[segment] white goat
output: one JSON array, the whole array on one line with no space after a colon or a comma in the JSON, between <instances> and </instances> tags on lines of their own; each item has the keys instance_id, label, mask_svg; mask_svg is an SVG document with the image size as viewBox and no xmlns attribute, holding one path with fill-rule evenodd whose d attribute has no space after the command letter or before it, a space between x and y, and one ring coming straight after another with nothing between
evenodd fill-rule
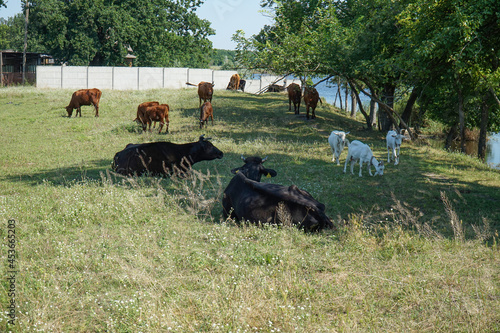
<instances>
[{"instance_id":1,"label":"white goat","mask_svg":"<svg viewBox=\"0 0 500 333\"><path fill-rule=\"evenodd\" d=\"M339 158L345 146L345 145L349 145L349 140L346 139L346 135L350 133L350 132L344 133L346 132L340 131L335 130L333 131L332 131L328 139L332 152L333 156L332 158L332 162L333 162L337 161L337 165L340 165Z\"/></svg>"},{"instance_id":2,"label":"white goat","mask_svg":"<svg viewBox=\"0 0 500 333\"><path fill-rule=\"evenodd\" d=\"M396 131L391 130L387 133L386 140L387 144L388 158L387 162L390 163L391 161L391 152L392 154L392 159L394 159L394 165L398 165L399 161L400 146L401 146L403 135L396 132Z\"/></svg>"},{"instance_id":3,"label":"white goat","mask_svg":"<svg viewBox=\"0 0 500 333\"><path fill-rule=\"evenodd\" d=\"M372 176L371 167L372 164L376 170L375 175L383 175L384 167L383 161L378 162L375 158L369 146L357 140L353 140L348 146L348 154L345 163L344 169L344 173L346 173L347 164L350 162L351 175L355 173L353 171L354 165L358 160L360 165L359 176L362 177L362 164L367 162L368 171L371 177Z\"/></svg>"}]
</instances>

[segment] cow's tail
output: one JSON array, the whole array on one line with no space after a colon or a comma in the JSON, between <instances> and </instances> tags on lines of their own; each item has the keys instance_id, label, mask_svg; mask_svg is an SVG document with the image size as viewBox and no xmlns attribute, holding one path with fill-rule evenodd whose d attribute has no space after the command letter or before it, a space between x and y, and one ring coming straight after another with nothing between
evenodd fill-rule
<instances>
[{"instance_id":1,"label":"cow's tail","mask_svg":"<svg viewBox=\"0 0 500 333\"><path fill-rule=\"evenodd\" d=\"M193 83L186 82L186 85L195 86L199 86L196 84L191 84Z\"/></svg>"}]
</instances>

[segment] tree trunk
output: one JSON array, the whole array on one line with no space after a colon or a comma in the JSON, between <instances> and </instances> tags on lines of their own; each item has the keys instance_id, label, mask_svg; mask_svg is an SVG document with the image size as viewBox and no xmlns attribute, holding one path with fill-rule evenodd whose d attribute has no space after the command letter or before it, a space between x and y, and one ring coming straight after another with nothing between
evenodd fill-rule
<instances>
[{"instance_id":1,"label":"tree trunk","mask_svg":"<svg viewBox=\"0 0 500 333\"><path fill-rule=\"evenodd\" d=\"M356 114L357 104L357 100L355 95L357 95L357 91L356 94L353 94L353 88L351 88L351 112L350 116L353 118L355 118Z\"/></svg>"},{"instance_id":2,"label":"tree trunk","mask_svg":"<svg viewBox=\"0 0 500 333\"><path fill-rule=\"evenodd\" d=\"M381 101L387 105L392 109L394 109L393 104L394 106L394 100L395 86L392 84L385 84L382 96ZM386 112L379 112L378 115L379 119L380 129L381 131L386 132L390 130L393 124L391 120ZM397 126L397 124L393 125Z\"/></svg>"},{"instance_id":3,"label":"tree trunk","mask_svg":"<svg viewBox=\"0 0 500 333\"><path fill-rule=\"evenodd\" d=\"M376 104L375 101L371 100L370 101L370 122L372 125L376 124L376 107L375 109Z\"/></svg>"},{"instance_id":4,"label":"tree trunk","mask_svg":"<svg viewBox=\"0 0 500 333\"><path fill-rule=\"evenodd\" d=\"M446 137L445 142L445 150L449 150L450 149L452 145L452 141L456 138L457 134L457 125L453 125L450 129Z\"/></svg>"},{"instance_id":5,"label":"tree trunk","mask_svg":"<svg viewBox=\"0 0 500 333\"><path fill-rule=\"evenodd\" d=\"M377 111L375 108L375 107L377 104L374 100L370 98L370 123L373 126L377 124ZM373 91L370 90L370 91L373 97Z\"/></svg>"},{"instance_id":6,"label":"tree trunk","mask_svg":"<svg viewBox=\"0 0 500 333\"><path fill-rule=\"evenodd\" d=\"M487 97L486 94L483 98L483 101L481 111L480 133L479 137L478 148L478 158L482 160L485 160L486 150L487 131L489 116L489 106L487 101Z\"/></svg>"},{"instance_id":7,"label":"tree trunk","mask_svg":"<svg viewBox=\"0 0 500 333\"><path fill-rule=\"evenodd\" d=\"M379 99L378 98L375 91L369 81L363 81L368 87L373 94L374 95L371 95L363 90L361 90L361 92L369 97L377 103L387 115L393 124L395 124L396 128L399 129L397 126L397 122L396 118L398 118L401 126L405 129L407 130L408 134L413 141L414 137L414 136L411 130L401 118L401 116L397 113L389 106ZM380 110L379 110L378 114L381 114Z\"/></svg>"},{"instance_id":8,"label":"tree trunk","mask_svg":"<svg viewBox=\"0 0 500 333\"><path fill-rule=\"evenodd\" d=\"M29 3L27 0L25 3L25 18L24 37L24 41L22 70L22 82L23 86L25 84L26 70L26 62L27 42L27 38L29 19Z\"/></svg>"},{"instance_id":9,"label":"tree trunk","mask_svg":"<svg viewBox=\"0 0 500 333\"><path fill-rule=\"evenodd\" d=\"M359 104L360 111L363 115L365 118L367 124L367 128L368 130L372 130L372 121L370 118L370 117L365 111L363 107L360 99L359 94L354 83L355 82L349 81L349 84L351 88L351 90L354 95L356 99Z\"/></svg>"},{"instance_id":10,"label":"tree trunk","mask_svg":"<svg viewBox=\"0 0 500 333\"><path fill-rule=\"evenodd\" d=\"M343 108L342 96L341 91L341 84L340 77L338 77L337 82L337 92L339 97L340 105L340 110L344 109Z\"/></svg>"},{"instance_id":11,"label":"tree trunk","mask_svg":"<svg viewBox=\"0 0 500 333\"><path fill-rule=\"evenodd\" d=\"M347 114L348 110L348 88L346 83L345 92L345 111Z\"/></svg>"},{"instance_id":12,"label":"tree trunk","mask_svg":"<svg viewBox=\"0 0 500 333\"><path fill-rule=\"evenodd\" d=\"M465 117L464 108L463 95L460 82L460 77L459 75L457 79L458 97L458 106L459 124L460 138L460 142L461 152L465 154L466 152L465 128Z\"/></svg>"},{"instance_id":13,"label":"tree trunk","mask_svg":"<svg viewBox=\"0 0 500 333\"><path fill-rule=\"evenodd\" d=\"M410 127L410 121L413 109L413 107L417 99L420 92L420 88L418 87L414 87L411 93L404 110L401 117L405 123L409 125Z\"/></svg>"}]
</instances>

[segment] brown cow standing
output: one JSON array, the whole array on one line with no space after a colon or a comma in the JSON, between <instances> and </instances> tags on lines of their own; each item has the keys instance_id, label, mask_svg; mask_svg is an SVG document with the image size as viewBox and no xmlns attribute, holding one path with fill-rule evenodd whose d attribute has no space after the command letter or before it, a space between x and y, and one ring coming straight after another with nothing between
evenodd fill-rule
<instances>
[{"instance_id":1,"label":"brown cow standing","mask_svg":"<svg viewBox=\"0 0 500 333\"><path fill-rule=\"evenodd\" d=\"M237 74L233 74L230 79L230 81L227 87L227 90L237 90L239 89L240 81L240 76Z\"/></svg>"},{"instance_id":2,"label":"brown cow standing","mask_svg":"<svg viewBox=\"0 0 500 333\"><path fill-rule=\"evenodd\" d=\"M144 132L146 129L147 122L145 117L146 109L151 106L159 105L160 103L156 101L151 101L149 102L144 102L138 105L137 112L137 116L135 120L134 118L134 121L141 125L142 125Z\"/></svg>"},{"instance_id":3,"label":"brown cow standing","mask_svg":"<svg viewBox=\"0 0 500 333\"><path fill-rule=\"evenodd\" d=\"M293 101L295 114L299 114L301 99L302 98L301 89L299 85L295 83L291 83L287 88L289 101L289 111L291 111L291 104Z\"/></svg>"},{"instance_id":4,"label":"brown cow standing","mask_svg":"<svg viewBox=\"0 0 500 333\"><path fill-rule=\"evenodd\" d=\"M203 99L203 102L209 101L211 102L212 100L214 83L211 83L202 81L197 85L188 82L185 84L193 86L198 86L199 104L199 108L201 105Z\"/></svg>"},{"instance_id":5,"label":"brown cow standing","mask_svg":"<svg viewBox=\"0 0 500 333\"><path fill-rule=\"evenodd\" d=\"M68 113L68 117L72 117L73 109L77 109L75 117L77 117L79 113L81 118L81 105L93 105L95 109L95 117L99 117L99 103L102 93L99 89L94 88L92 89L82 89L74 92L71 99L69 105L65 107Z\"/></svg>"},{"instance_id":6,"label":"brown cow standing","mask_svg":"<svg viewBox=\"0 0 500 333\"><path fill-rule=\"evenodd\" d=\"M146 108L144 116L146 123L149 127L149 131L151 132L151 123L154 121L160 121L159 132L157 133L161 133L164 124L166 124L166 133L168 133L169 127L169 119L168 115L169 111L169 107L168 104L162 104L158 105L154 105ZM145 130L146 125L143 125L143 129Z\"/></svg>"},{"instance_id":7,"label":"brown cow standing","mask_svg":"<svg viewBox=\"0 0 500 333\"><path fill-rule=\"evenodd\" d=\"M200 111L200 129L204 128L203 127L203 123L208 124L208 119L210 116L213 126L213 108L210 102L207 101L201 106Z\"/></svg>"},{"instance_id":8,"label":"brown cow standing","mask_svg":"<svg viewBox=\"0 0 500 333\"><path fill-rule=\"evenodd\" d=\"M311 119L315 119L316 118L315 114L315 110L317 106L318 100L322 105L322 102L317 91L314 87L306 87L304 90L304 101L306 105L306 118L309 119L309 108L313 109L312 110Z\"/></svg>"}]
</instances>

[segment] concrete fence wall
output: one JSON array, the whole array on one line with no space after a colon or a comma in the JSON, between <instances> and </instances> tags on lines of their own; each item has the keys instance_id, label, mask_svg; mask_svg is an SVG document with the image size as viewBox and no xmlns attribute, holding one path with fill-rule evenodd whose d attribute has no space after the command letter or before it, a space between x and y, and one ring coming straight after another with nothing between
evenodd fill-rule
<instances>
[{"instance_id":1,"label":"concrete fence wall","mask_svg":"<svg viewBox=\"0 0 500 333\"><path fill-rule=\"evenodd\" d=\"M173 68L145 67L98 67L76 66L37 66L36 73L36 87L44 88L80 89L93 88L119 90L142 90L166 88L176 89L188 87L186 81L197 85L200 81L215 82L214 89L226 89L231 76L237 72L233 71L218 71L207 69Z\"/></svg>"},{"instance_id":2,"label":"concrete fence wall","mask_svg":"<svg viewBox=\"0 0 500 333\"><path fill-rule=\"evenodd\" d=\"M119 90L144 90L165 88L169 89L196 88L186 85L186 81L197 85L200 81L215 82L214 89L226 89L231 76L237 72L206 69L149 67L101 67L79 66L36 66L36 87L41 88L81 89L92 88ZM279 77L271 75L261 75L256 79L246 80L245 92L254 93L260 92L270 84L275 82ZM281 80L275 83L282 86L289 84L294 81L287 82Z\"/></svg>"}]
</instances>

